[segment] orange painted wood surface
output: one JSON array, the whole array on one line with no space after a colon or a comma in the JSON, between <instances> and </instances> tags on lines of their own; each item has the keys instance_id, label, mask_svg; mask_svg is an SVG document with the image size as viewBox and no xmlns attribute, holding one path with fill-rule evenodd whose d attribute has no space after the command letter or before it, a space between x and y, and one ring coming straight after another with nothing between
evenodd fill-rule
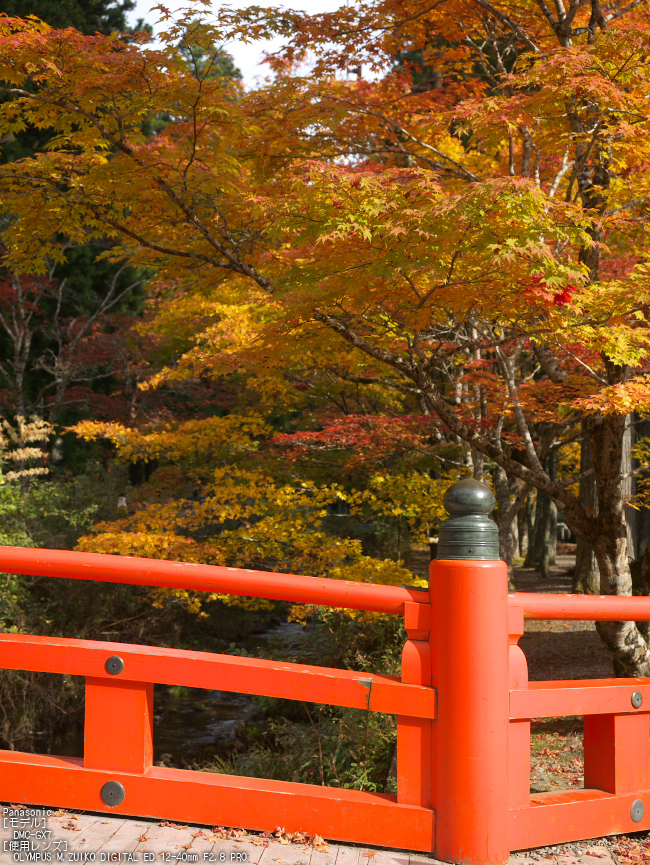
<instances>
[{"instance_id":1,"label":"orange painted wood surface","mask_svg":"<svg viewBox=\"0 0 650 865\"><path fill-rule=\"evenodd\" d=\"M650 620L650 598L634 596L572 595L545 593L516 593L508 595L511 604L523 607L525 618L530 619L557 620L604 620L639 621Z\"/></svg>"},{"instance_id":2,"label":"orange painted wood surface","mask_svg":"<svg viewBox=\"0 0 650 865\"><path fill-rule=\"evenodd\" d=\"M531 742L531 719L510 720L509 729L508 769L509 773L509 801L511 807L524 807L530 805L530 764ZM511 689L528 688L528 669L525 655L517 644L524 632L523 608L509 606L509 683Z\"/></svg>"},{"instance_id":3,"label":"orange painted wood surface","mask_svg":"<svg viewBox=\"0 0 650 865\"><path fill-rule=\"evenodd\" d=\"M410 640L427 640L431 629L431 606L413 602L406 602L404 605L404 626Z\"/></svg>"},{"instance_id":4,"label":"orange painted wood surface","mask_svg":"<svg viewBox=\"0 0 650 865\"><path fill-rule=\"evenodd\" d=\"M639 790L650 789L650 715L646 713L634 715L589 715L584 717L584 787L595 788L618 794L632 793Z\"/></svg>"},{"instance_id":5,"label":"orange painted wood surface","mask_svg":"<svg viewBox=\"0 0 650 865\"><path fill-rule=\"evenodd\" d=\"M527 688L510 690L510 717L514 719L521 718L556 717L576 715L638 713L650 707L650 678L628 678L622 679L543 681L530 682ZM631 703L632 696L635 691L642 693L643 703L641 710L635 708Z\"/></svg>"},{"instance_id":6,"label":"orange painted wood surface","mask_svg":"<svg viewBox=\"0 0 650 865\"><path fill-rule=\"evenodd\" d=\"M428 719L410 718L404 715L397 715L397 755L398 803L416 805L431 808L432 804L432 721ZM407 640L402 653L402 681L407 683L430 686L431 682L431 655L429 642L422 640Z\"/></svg>"},{"instance_id":7,"label":"orange painted wood surface","mask_svg":"<svg viewBox=\"0 0 650 865\"><path fill-rule=\"evenodd\" d=\"M515 642L524 634L524 608L516 603L517 595L509 595L508 600L508 628L510 637L516 637Z\"/></svg>"},{"instance_id":8,"label":"orange painted wood surface","mask_svg":"<svg viewBox=\"0 0 650 865\"><path fill-rule=\"evenodd\" d=\"M9 573L23 574L185 589L189 590L224 593L338 607L399 614L403 612L405 602L429 604L429 597L426 591L387 585L381 585L306 576L264 572L226 567L124 556L33 548L0 546L0 570Z\"/></svg>"},{"instance_id":9,"label":"orange painted wood surface","mask_svg":"<svg viewBox=\"0 0 650 865\"><path fill-rule=\"evenodd\" d=\"M151 767L144 776L84 769L81 761L76 759L0 751L0 801L61 806L90 811L172 819L176 821L232 826L275 832L279 825L287 830L316 833L328 839L429 852L434 848L435 813L430 809L398 804L391 795L158 767ZM119 781L125 788L126 796L119 808L107 808L100 798L100 789L109 779Z\"/></svg>"},{"instance_id":10,"label":"orange painted wood surface","mask_svg":"<svg viewBox=\"0 0 650 865\"><path fill-rule=\"evenodd\" d=\"M647 805L650 795L650 789L631 794L616 796L600 790L586 789L578 789L557 793L540 793L531 797L531 806L527 808L515 808L510 811L510 847L513 851L618 833L627 833L650 829L650 809ZM646 802L645 815L641 822L635 823L631 817L632 804L637 798Z\"/></svg>"},{"instance_id":11,"label":"orange painted wood surface","mask_svg":"<svg viewBox=\"0 0 650 865\"><path fill-rule=\"evenodd\" d=\"M435 694L431 688L401 682L398 678L338 669L157 647L0 633L0 668L71 674L119 681L120 676L129 681L161 683L294 699L389 713L404 713L406 707L410 716L435 718ZM124 672L115 678L106 672L105 663L112 655L118 655L124 662Z\"/></svg>"},{"instance_id":12,"label":"orange painted wood surface","mask_svg":"<svg viewBox=\"0 0 650 865\"><path fill-rule=\"evenodd\" d=\"M432 682L438 693L436 721L433 725L433 806L437 814L435 855L439 860L486 865L503 865L509 858L508 835L508 767L509 721L508 710L509 664L507 565L498 561L435 560L430 565L430 589L432 612Z\"/></svg>"},{"instance_id":13,"label":"orange painted wood surface","mask_svg":"<svg viewBox=\"0 0 650 865\"><path fill-rule=\"evenodd\" d=\"M153 683L134 682L115 678L108 679L87 677L86 681L84 743L84 767L138 773L143 773L153 765L153 706L154 694Z\"/></svg>"},{"instance_id":14,"label":"orange painted wood surface","mask_svg":"<svg viewBox=\"0 0 650 865\"><path fill-rule=\"evenodd\" d=\"M531 773L530 769L531 747L531 720L519 720L510 722L509 729L508 769L509 777L509 803L511 807L524 807L530 805L530 793Z\"/></svg>"}]
</instances>

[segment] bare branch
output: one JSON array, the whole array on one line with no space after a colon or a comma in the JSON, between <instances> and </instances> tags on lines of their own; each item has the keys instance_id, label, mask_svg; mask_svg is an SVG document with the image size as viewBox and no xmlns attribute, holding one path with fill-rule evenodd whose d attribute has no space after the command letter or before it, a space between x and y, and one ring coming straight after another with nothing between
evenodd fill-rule
<instances>
[{"instance_id":1,"label":"bare branch","mask_svg":"<svg viewBox=\"0 0 650 865\"><path fill-rule=\"evenodd\" d=\"M475 3L487 11L495 18L502 22L512 32L517 35L524 45L536 53L539 53L539 49L537 46L517 23L487 0L474 0Z\"/></svg>"}]
</instances>

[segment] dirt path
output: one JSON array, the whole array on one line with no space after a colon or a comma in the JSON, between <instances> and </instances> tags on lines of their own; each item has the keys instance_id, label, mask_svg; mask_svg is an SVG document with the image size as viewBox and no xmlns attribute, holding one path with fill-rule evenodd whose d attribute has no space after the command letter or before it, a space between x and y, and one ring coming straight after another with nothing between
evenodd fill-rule
<instances>
[{"instance_id":1,"label":"dirt path","mask_svg":"<svg viewBox=\"0 0 650 865\"><path fill-rule=\"evenodd\" d=\"M613 676L612 657L600 639L592 621L529 621L525 622L525 633L519 644L526 655L529 667L529 677L531 681L594 678L607 678ZM517 590L522 592L571 593L572 585L572 571L575 564L575 556L558 556L557 565L551 569L551 576L545 580L538 572L531 569L514 568L514 577Z\"/></svg>"}]
</instances>

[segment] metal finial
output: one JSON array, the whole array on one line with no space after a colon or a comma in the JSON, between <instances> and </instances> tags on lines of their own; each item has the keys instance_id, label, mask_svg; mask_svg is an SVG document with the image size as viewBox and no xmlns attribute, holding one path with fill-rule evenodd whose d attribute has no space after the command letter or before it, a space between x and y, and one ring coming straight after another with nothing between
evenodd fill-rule
<instances>
[{"instance_id":1,"label":"metal finial","mask_svg":"<svg viewBox=\"0 0 650 865\"><path fill-rule=\"evenodd\" d=\"M487 516L496 505L495 497L488 487L473 479L467 478L452 484L445 493L443 504L450 516L440 527L437 559L499 560L498 526Z\"/></svg>"}]
</instances>

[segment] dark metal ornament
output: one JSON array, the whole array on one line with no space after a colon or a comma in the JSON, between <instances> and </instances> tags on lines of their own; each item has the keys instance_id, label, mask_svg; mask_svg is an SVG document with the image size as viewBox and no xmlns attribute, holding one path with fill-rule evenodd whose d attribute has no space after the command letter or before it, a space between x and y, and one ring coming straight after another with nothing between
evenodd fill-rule
<instances>
[{"instance_id":1,"label":"dark metal ornament","mask_svg":"<svg viewBox=\"0 0 650 865\"><path fill-rule=\"evenodd\" d=\"M122 784L116 781L109 781L103 785L100 791L100 795L102 800L107 806L112 807L118 806L124 801L125 795L125 790Z\"/></svg>"},{"instance_id":2,"label":"dark metal ornament","mask_svg":"<svg viewBox=\"0 0 650 865\"><path fill-rule=\"evenodd\" d=\"M633 707L638 709L642 707L643 701L643 697L640 691L635 691L632 695L631 700Z\"/></svg>"},{"instance_id":3,"label":"dark metal ornament","mask_svg":"<svg viewBox=\"0 0 650 865\"><path fill-rule=\"evenodd\" d=\"M112 656L105 662L105 668L108 673L112 675L116 675L124 671L124 663L123 659L118 656Z\"/></svg>"},{"instance_id":4,"label":"dark metal ornament","mask_svg":"<svg viewBox=\"0 0 650 865\"><path fill-rule=\"evenodd\" d=\"M494 495L488 487L475 480L468 478L452 484L445 493L443 504L450 516L441 524L436 559L500 560L498 530L496 523L487 516L494 509L496 502Z\"/></svg>"}]
</instances>

